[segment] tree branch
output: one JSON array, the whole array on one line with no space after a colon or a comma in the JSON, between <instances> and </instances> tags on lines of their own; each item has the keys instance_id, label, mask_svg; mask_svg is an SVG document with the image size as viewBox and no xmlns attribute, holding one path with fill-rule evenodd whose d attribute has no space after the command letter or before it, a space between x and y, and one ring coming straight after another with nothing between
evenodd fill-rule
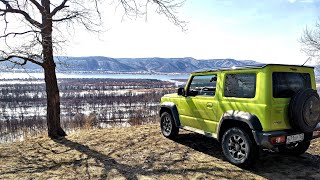
<instances>
[{"instance_id":1,"label":"tree branch","mask_svg":"<svg viewBox=\"0 0 320 180\"><path fill-rule=\"evenodd\" d=\"M184 31L187 30L186 27L187 22L179 19L177 14L176 9L182 7L185 2L185 0L145 0L145 2L144 6L136 3L136 0L118 0L118 5L117 3L116 9L118 6L122 6L124 13L123 17L130 17L128 18L135 16L135 18L145 16L145 17L147 21L148 12L148 8L149 4L152 4L156 6L156 13L166 16L169 21L175 25L179 27ZM144 10L140 9L144 8Z\"/></svg>"},{"instance_id":2,"label":"tree branch","mask_svg":"<svg viewBox=\"0 0 320 180\"><path fill-rule=\"evenodd\" d=\"M8 33L2 36L0 36L0 38L5 38L11 35L13 35L13 37L17 36L18 35L22 35L30 33L40 33L40 31L30 30L31 31L27 31L18 33L14 32Z\"/></svg>"},{"instance_id":3,"label":"tree branch","mask_svg":"<svg viewBox=\"0 0 320 180\"><path fill-rule=\"evenodd\" d=\"M60 5L53 9L53 10L50 14L52 18L56 13L64 8L68 7L70 7L65 5L68 0L63 0L63 1Z\"/></svg>"},{"instance_id":4,"label":"tree branch","mask_svg":"<svg viewBox=\"0 0 320 180\"><path fill-rule=\"evenodd\" d=\"M43 14L44 8L40 3L35 0L30 0L30 2L32 2L37 8L41 14Z\"/></svg>"},{"instance_id":5,"label":"tree branch","mask_svg":"<svg viewBox=\"0 0 320 180\"><path fill-rule=\"evenodd\" d=\"M179 1L181 2L173 3L176 0L152 0L153 2L154 3L158 5L157 12L157 13L165 15L168 19L170 21L175 25L181 27L181 28L184 32L186 29L185 29L187 22L181 20L177 17L175 9L181 7L182 7L185 2L185 0Z\"/></svg>"},{"instance_id":6,"label":"tree branch","mask_svg":"<svg viewBox=\"0 0 320 180\"><path fill-rule=\"evenodd\" d=\"M24 65L28 62L28 61L43 67L43 63L37 61L31 57L25 57L17 55L10 55L4 58L0 59L0 62L7 61L9 61L15 64L23 66ZM23 62L19 62L14 60L11 60L15 58L18 58L23 60Z\"/></svg>"},{"instance_id":7,"label":"tree branch","mask_svg":"<svg viewBox=\"0 0 320 180\"><path fill-rule=\"evenodd\" d=\"M39 28L41 28L42 24L32 18L31 17L28 13L18 8L14 8L10 5L9 1L5 0L0 0L0 2L2 2L6 7L6 9L0 9L0 12L2 12L0 15L2 16L6 14L7 13L19 14L23 16L24 16L25 19L31 24Z\"/></svg>"},{"instance_id":8,"label":"tree branch","mask_svg":"<svg viewBox=\"0 0 320 180\"><path fill-rule=\"evenodd\" d=\"M302 36L301 35L300 42L302 46L301 49L304 53L310 57L314 57L318 59L320 59L320 26L318 21L315 26L315 28L311 29L310 30L307 26L305 29Z\"/></svg>"},{"instance_id":9,"label":"tree branch","mask_svg":"<svg viewBox=\"0 0 320 180\"><path fill-rule=\"evenodd\" d=\"M67 20L70 20L79 16L81 14L77 12L74 12L74 14L69 14L62 18L56 19L52 19L53 22L59 22Z\"/></svg>"}]
</instances>

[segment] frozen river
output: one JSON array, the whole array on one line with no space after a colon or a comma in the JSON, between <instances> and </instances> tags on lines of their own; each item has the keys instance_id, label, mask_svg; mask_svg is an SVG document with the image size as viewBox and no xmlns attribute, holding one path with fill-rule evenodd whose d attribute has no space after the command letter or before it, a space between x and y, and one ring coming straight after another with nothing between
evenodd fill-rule
<instances>
[{"instance_id":1,"label":"frozen river","mask_svg":"<svg viewBox=\"0 0 320 180\"><path fill-rule=\"evenodd\" d=\"M182 79L186 79L190 76L187 74L113 74L93 73L57 73L57 77L60 78L87 78L85 79L92 78L104 78L125 79L155 79L161 80ZM0 73L0 80L3 79L7 79L5 80L12 79L26 79L33 78L37 79L40 78L44 78L44 77L43 73L17 73L7 72L4 72Z\"/></svg>"}]
</instances>

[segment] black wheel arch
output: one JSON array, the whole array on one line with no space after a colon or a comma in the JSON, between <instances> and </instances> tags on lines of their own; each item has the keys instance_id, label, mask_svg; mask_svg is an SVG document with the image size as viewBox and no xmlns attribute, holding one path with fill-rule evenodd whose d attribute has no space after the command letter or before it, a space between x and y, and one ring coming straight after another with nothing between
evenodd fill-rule
<instances>
[{"instance_id":1,"label":"black wheel arch","mask_svg":"<svg viewBox=\"0 0 320 180\"><path fill-rule=\"evenodd\" d=\"M161 118L161 114L164 112L169 112L172 116L174 120L176 127L180 127L181 126L180 122L179 115L177 108L175 104L171 102L165 102L160 105L159 117L160 116Z\"/></svg>"},{"instance_id":2,"label":"black wheel arch","mask_svg":"<svg viewBox=\"0 0 320 180\"><path fill-rule=\"evenodd\" d=\"M245 129L243 130L249 131L248 133L253 137L256 142L257 142L257 138L254 132L252 131L262 131L263 129L261 124L260 121L257 116L248 112L241 111L229 110L224 113L221 118L220 121L217 134L218 140L220 143L223 135L226 130L232 127L239 127Z\"/></svg>"}]
</instances>

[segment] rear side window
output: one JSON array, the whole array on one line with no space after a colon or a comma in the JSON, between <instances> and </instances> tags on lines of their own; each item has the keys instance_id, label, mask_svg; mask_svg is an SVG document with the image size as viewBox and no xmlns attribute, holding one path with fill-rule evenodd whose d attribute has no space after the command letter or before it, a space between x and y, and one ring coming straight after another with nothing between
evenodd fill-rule
<instances>
[{"instance_id":1,"label":"rear side window","mask_svg":"<svg viewBox=\"0 0 320 180\"><path fill-rule=\"evenodd\" d=\"M256 74L252 73L245 73L241 74L230 74L226 75L224 92L224 96L227 97L247 98L253 98L255 97L256 87Z\"/></svg>"},{"instance_id":2,"label":"rear side window","mask_svg":"<svg viewBox=\"0 0 320 180\"><path fill-rule=\"evenodd\" d=\"M273 84L273 97L276 98L289 98L293 96L296 92L304 88L311 88L311 83L310 74L306 73L301 73L283 72L275 72L272 74Z\"/></svg>"}]
</instances>

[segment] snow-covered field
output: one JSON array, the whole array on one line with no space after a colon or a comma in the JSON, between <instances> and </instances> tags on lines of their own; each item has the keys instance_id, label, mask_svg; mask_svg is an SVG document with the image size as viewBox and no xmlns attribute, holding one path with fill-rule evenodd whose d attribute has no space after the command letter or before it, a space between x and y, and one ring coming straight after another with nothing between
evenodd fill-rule
<instances>
[{"instance_id":1,"label":"snow-covered field","mask_svg":"<svg viewBox=\"0 0 320 180\"><path fill-rule=\"evenodd\" d=\"M142 124L156 120L160 98L162 95L176 91L176 84L172 82L166 81L143 79L76 79L59 79L59 85L61 101L61 121L64 127L70 131L88 126L95 128L107 128L113 126L129 126L133 124ZM28 80L22 79L11 79L9 80L0 80L0 141L4 139L8 139L12 133L16 133L15 139L19 139L30 132L46 131L46 99L45 88L43 80L37 79Z\"/></svg>"}]
</instances>

